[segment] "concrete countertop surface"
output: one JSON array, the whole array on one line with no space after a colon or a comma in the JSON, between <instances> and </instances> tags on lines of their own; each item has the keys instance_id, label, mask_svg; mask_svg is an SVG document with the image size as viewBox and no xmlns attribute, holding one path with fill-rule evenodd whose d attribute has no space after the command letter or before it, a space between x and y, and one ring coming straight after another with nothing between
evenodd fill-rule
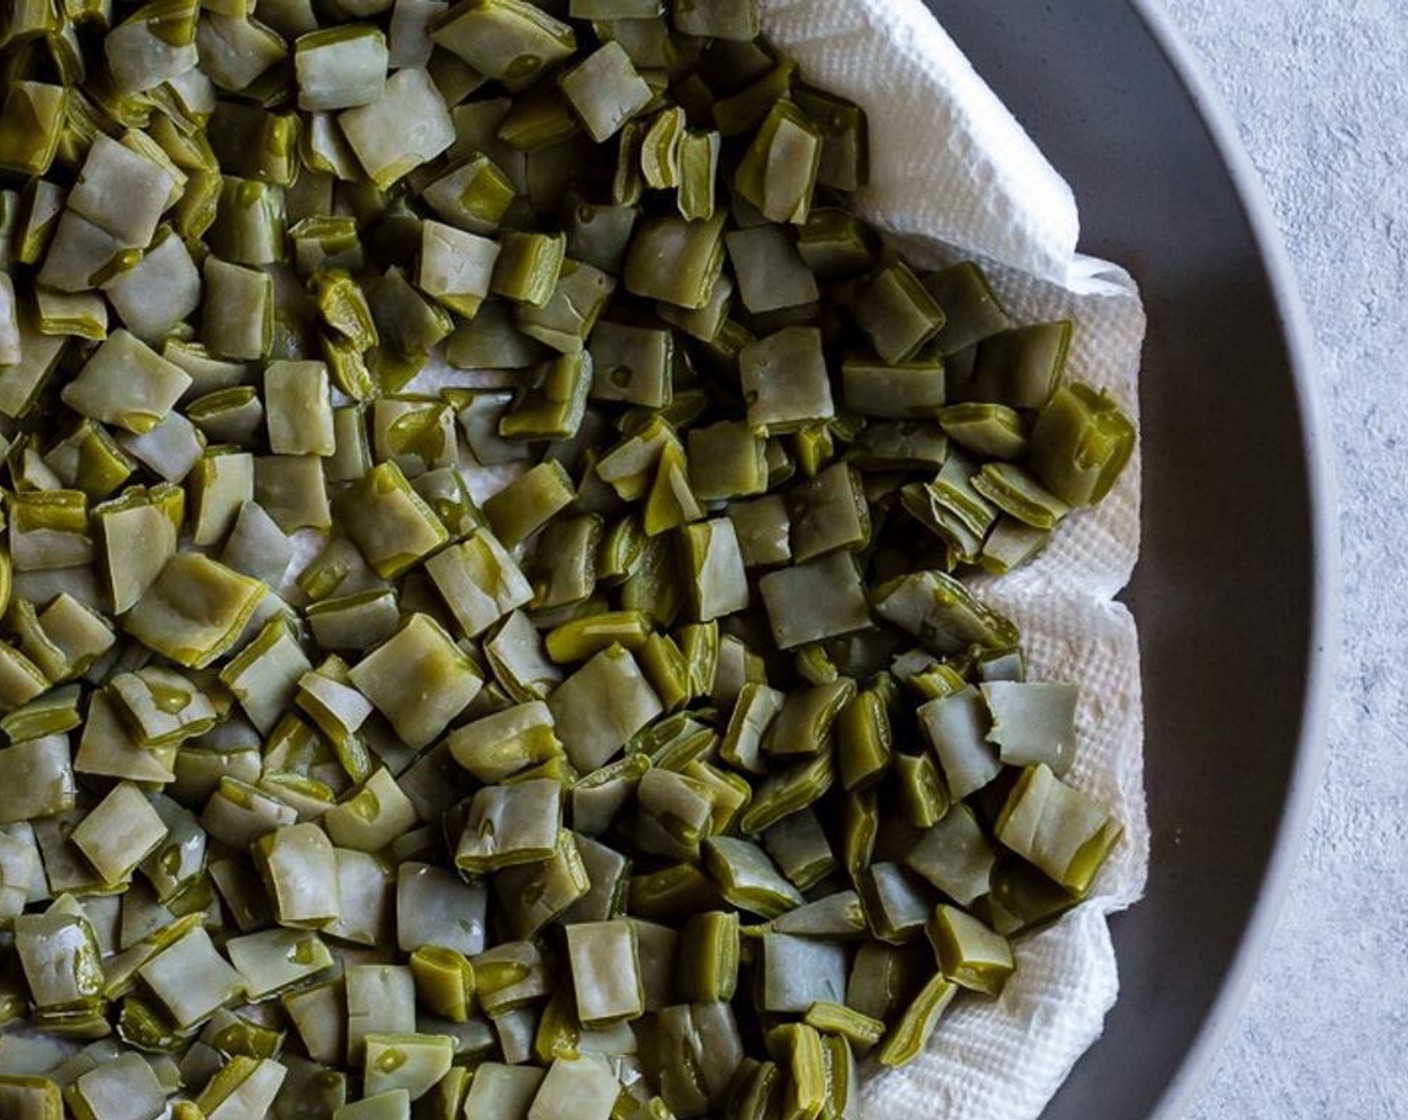
<instances>
[{"instance_id":1,"label":"concrete countertop surface","mask_svg":"<svg viewBox=\"0 0 1408 1120\"><path fill-rule=\"evenodd\" d=\"M1325 774L1294 880L1254 987L1189 1114L1189 1120L1328 1118L1339 1120L1401 1120L1408 1115L1408 921L1408 582L1408 276L1408 3L1403 0L1165 0L1222 97L1259 172L1299 277L1319 348L1322 384L1336 447L1326 449L1338 478L1342 570L1341 643Z\"/></svg>"}]
</instances>

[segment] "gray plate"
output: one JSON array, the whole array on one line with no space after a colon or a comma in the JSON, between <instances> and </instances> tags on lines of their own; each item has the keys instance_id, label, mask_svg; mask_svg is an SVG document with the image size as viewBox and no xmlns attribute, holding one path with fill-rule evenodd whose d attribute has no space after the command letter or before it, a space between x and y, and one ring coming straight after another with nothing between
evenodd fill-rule
<instances>
[{"instance_id":1,"label":"gray plate","mask_svg":"<svg viewBox=\"0 0 1408 1120\"><path fill-rule=\"evenodd\" d=\"M1234 1014L1272 924L1317 782L1333 643L1334 559L1327 428L1316 399L1309 338L1292 279L1255 179L1230 127L1156 5L1135 0L929 0L950 32L1075 189L1082 216L1082 249L1126 265L1141 284L1150 319L1141 386L1145 467L1143 556L1127 597L1140 624L1146 711L1146 782L1154 844L1147 899L1112 924L1123 984L1104 1036L1078 1065L1043 1120L1169 1120L1181 1110Z\"/></svg>"}]
</instances>

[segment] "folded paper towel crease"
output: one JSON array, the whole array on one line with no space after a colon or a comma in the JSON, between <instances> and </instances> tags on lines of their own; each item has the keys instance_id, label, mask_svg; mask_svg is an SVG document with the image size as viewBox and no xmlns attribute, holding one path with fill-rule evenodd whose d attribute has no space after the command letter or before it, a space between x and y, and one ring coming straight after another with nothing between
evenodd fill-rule
<instances>
[{"instance_id":1,"label":"folded paper towel crease","mask_svg":"<svg viewBox=\"0 0 1408 1120\"><path fill-rule=\"evenodd\" d=\"M961 1000L942 1022L923 1057L899 1071L869 1078L862 1095L866 1120L1035 1120L1083 1052L1097 1039L1119 987L1107 916L1139 899L1147 876L1149 837L1143 790L1142 716L1137 635L1132 615L1113 598L1130 579L1139 548L1139 450L1118 484L1100 505L1067 520L1038 559L1006 576L976 580L979 592L1020 624L1032 676L1079 682L1078 748L1068 780L1105 800L1125 824L1126 836L1097 880L1088 902L1049 927L1018 941L1018 970L998 1001ZM866 108L871 130L871 182L854 200L862 214L889 233L917 264L931 267L972 256L984 263L1002 300L1019 322L1069 317L1076 323L1067 373L1106 391L1137 421L1137 377L1146 320L1134 281L1120 267L1076 253L1079 224L1073 193L920 0L761 0L764 33L797 62L806 80L851 98Z\"/></svg>"},{"instance_id":2,"label":"folded paper towel crease","mask_svg":"<svg viewBox=\"0 0 1408 1120\"><path fill-rule=\"evenodd\" d=\"M1049 280L1064 281L1071 266L1080 228L1074 194L920 0L762 0L763 27L769 38L795 60L809 81L855 100L866 109L871 127L872 183L856 196L856 203L878 222L898 233L919 233L968 250L979 250L993 260Z\"/></svg>"}]
</instances>

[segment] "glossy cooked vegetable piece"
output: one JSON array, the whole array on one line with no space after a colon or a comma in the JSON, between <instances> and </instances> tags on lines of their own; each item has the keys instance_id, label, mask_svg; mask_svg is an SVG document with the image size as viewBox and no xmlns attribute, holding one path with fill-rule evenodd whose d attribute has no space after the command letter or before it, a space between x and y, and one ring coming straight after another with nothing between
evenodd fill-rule
<instances>
[{"instance_id":1,"label":"glossy cooked vegetable piece","mask_svg":"<svg viewBox=\"0 0 1408 1120\"><path fill-rule=\"evenodd\" d=\"M171 557L122 622L126 631L149 648L189 668L201 669L223 654L235 643L265 592L265 586L197 553L179 552Z\"/></svg>"},{"instance_id":2,"label":"glossy cooked vegetable piece","mask_svg":"<svg viewBox=\"0 0 1408 1120\"><path fill-rule=\"evenodd\" d=\"M561 822L562 789L553 779L533 779L510 785L485 786L475 794L455 856L457 866L472 872L480 872L549 859L556 848Z\"/></svg>"},{"instance_id":3,"label":"glossy cooked vegetable piece","mask_svg":"<svg viewBox=\"0 0 1408 1120\"><path fill-rule=\"evenodd\" d=\"M624 918L606 921L576 923L566 926L567 945L578 1015L584 1027L591 1028L637 1017L644 1012L644 1000L637 954L636 927Z\"/></svg>"},{"instance_id":4,"label":"glossy cooked vegetable piece","mask_svg":"<svg viewBox=\"0 0 1408 1120\"><path fill-rule=\"evenodd\" d=\"M576 38L571 27L524 0L462 0L431 30L431 39L438 45L454 53L483 75L515 84L529 82L551 65L569 56L576 49Z\"/></svg>"},{"instance_id":5,"label":"glossy cooked vegetable piece","mask_svg":"<svg viewBox=\"0 0 1408 1120\"><path fill-rule=\"evenodd\" d=\"M956 799L962 799L983 788L1000 774L1002 763L998 752L989 740L990 713L976 688L966 687L957 692L928 701L917 709L920 725L941 766L948 790Z\"/></svg>"},{"instance_id":6,"label":"glossy cooked vegetable piece","mask_svg":"<svg viewBox=\"0 0 1408 1120\"><path fill-rule=\"evenodd\" d=\"M547 702L556 722L557 733L563 744L568 758L579 771L590 771L602 766L623 749L629 739L662 712L662 705L630 652L617 644L596 654L549 695Z\"/></svg>"},{"instance_id":7,"label":"glossy cooked vegetable piece","mask_svg":"<svg viewBox=\"0 0 1408 1120\"><path fill-rule=\"evenodd\" d=\"M376 187L384 190L412 171L444 152L454 141L454 126L443 98L425 69L409 68L395 71L386 80L380 97L368 103L343 110L338 117L338 123L358 162Z\"/></svg>"},{"instance_id":8,"label":"glossy cooked vegetable piece","mask_svg":"<svg viewBox=\"0 0 1408 1120\"><path fill-rule=\"evenodd\" d=\"M924 986L906 1009L898 1022L886 1037L875 1054L881 1065L893 1068L902 1066L913 1060L922 1053L941 1016L956 995L957 987L937 972Z\"/></svg>"},{"instance_id":9,"label":"glossy cooked vegetable piece","mask_svg":"<svg viewBox=\"0 0 1408 1120\"><path fill-rule=\"evenodd\" d=\"M1061 885L1081 894L1086 891L1122 834L1122 828L1096 800L1063 782L1041 763L1026 767L1010 794L994 827L995 836L1004 846L1022 856Z\"/></svg>"},{"instance_id":10,"label":"glossy cooked vegetable piece","mask_svg":"<svg viewBox=\"0 0 1408 1120\"><path fill-rule=\"evenodd\" d=\"M222 358L240 360L262 359L272 346L275 297L272 276L213 256L205 258L202 274L204 291L201 320L201 340L211 353Z\"/></svg>"},{"instance_id":11,"label":"glossy cooked vegetable piece","mask_svg":"<svg viewBox=\"0 0 1408 1120\"><path fill-rule=\"evenodd\" d=\"M810 422L830 419L835 413L820 331L809 327L789 327L743 347L738 356L740 375L749 424L772 433L793 431Z\"/></svg>"},{"instance_id":12,"label":"glossy cooked vegetable piece","mask_svg":"<svg viewBox=\"0 0 1408 1120\"><path fill-rule=\"evenodd\" d=\"M617 42L610 40L558 78L559 86L593 140L600 144L614 135L625 121L643 109L652 100L653 92L637 71L625 49Z\"/></svg>"},{"instance_id":13,"label":"glossy cooked vegetable piece","mask_svg":"<svg viewBox=\"0 0 1408 1120\"><path fill-rule=\"evenodd\" d=\"M606 307L616 287L616 280L609 274L587 263L567 258L562 261L552 293L541 307L526 302L516 305L514 316L517 329L527 336L562 354L578 354L585 348L595 323Z\"/></svg>"},{"instance_id":14,"label":"glossy cooked vegetable piece","mask_svg":"<svg viewBox=\"0 0 1408 1120\"><path fill-rule=\"evenodd\" d=\"M758 586L776 644L784 650L862 630L871 625L865 590L853 560L845 552L836 552L819 559L770 572L759 580Z\"/></svg>"},{"instance_id":15,"label":"glossy cooked vegetable piece","mask_svg":"<svg viewBox=\"0 0 1408 1120\"><path fill-rule=\"evenodd\" d=\"M705 220L689 221L675 214L650 217L638 223L631 239L625 264L624 281L626 288L634 294L686 309L697 310L707 305L724 263L724 245L721 237L725 215L720 212Z\"/></svg>"},{"instance_id":16,"label":"glossy cooked vegetable piece","mask_svg":"<svg viewBox=\"0 0 1408 1120\"><path fill-rule=\"evenodd\" d=\"M370 103L379 99L384 91L389 56L385 37L377 27L363 24L316 31L300 36L293 46L299 108L305 110L337 110Z\"/></svg>"},{"instance_id":17,"label":"glossy cooked vegetable piece","mask_svg":"<svg viewBox=\"0 0 1408 1120\"><path fill-rule=\"evenodd\" d=\"M964 803L954 805L936 824L924 832L904 858L905 865L961 905L967 906L989 890L991 873L996 857L995 849L984 833L973 811Z\"/></svg>"},{"instance_id":18,"label":"glossy cooked vegetable piece","mask_svg":"<svg viewBox=\"0 0 1408 1120\"><path fill-rule=\"evenodd\" d=\"M497 538L509 549L519 545L569 504L575 496L572 480L558 462L550 461L538 464L520 476L484 503L484 512Z\"/></svg>"},{"instance_id":19,"label":"glossy cooked vegetable piece","mask_svg":"<svg viewBox=\"0 0 1408 1120\"><path fill-rule=\"evenodd\" d=\"M822 154L822 138L812 121L792 102L781 98L773 104L734 173L733 185L736 193L754 206L770 221L800 225L807 221Z\"/></svg>"},{"instance_id":20,"label":"glossy cooked vegetable piece","mask_svg":"<svg viewBox=\"0 0 1408 1120\"><path fill-rule=\"evenodd\" d=\"M751 313L758 314L814 303L819 299L820 291L813 273L799 254L792 237L783 227L764 224L730 232L725 238L731 263L738 280L740 300Z\"/></svg>"},{"instance_id":21,"label":"glossy cooked vegetable piece","mask_svg":"<svg viewBox=\"0 0 1408 1120\"><path fill-rule=\"evenodd\" d=\"M581 425L592 380L592 365L588 353L566 353L533 369L530 381L499 422L499 435L508 440L570 439L576 435Z\"/></svg>"},{"instance_id":22,"label":"glossy cooked vegetable piece","mask_svg":"<svg viewBox=\"0 0 1408 1120\"><path fill-rule=\"evenodd\" d=\"M1073 382L1058 388L1041 411L1032 434L1032 462L1034 472L1047 489L1071 506L1098 503L1109 491L1131 456L1136 437L1133 424L1111 399L1087 386Z\"/></svg>"},{"instance_id":23,"label":"glossy cooked vegetable piece","mask_svg":"<svg viewBox=\"0 0 1408 1120\"><path fill-rule=\"evenodd\" d=\"M384 578L395 577L449 540L449 534L434 512L415 492L399 467L392 461L378 464L339 496L337 510L343 527L378 574Z\"/></svg>"},{"instance_id":24,"label":"glossy cooked vegetable piece","mask_svg":"<svg viewBox=\"0 0 1408 1120\"><path fill-rule=\"evenodd\" d=\"M125 330L118 330L105 340L89 359L77 377L63 391L64 402L82 415L138 433L150 432L191 384L190 377Z\"/></svg>"}]
</instances>

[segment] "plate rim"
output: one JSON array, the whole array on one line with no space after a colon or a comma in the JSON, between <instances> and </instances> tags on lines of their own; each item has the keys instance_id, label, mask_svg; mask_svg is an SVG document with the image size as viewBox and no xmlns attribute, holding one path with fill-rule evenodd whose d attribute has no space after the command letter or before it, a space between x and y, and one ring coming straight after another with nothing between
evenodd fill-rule
<instances>
[{"instance_id":1,"label":"plate rim","mask_svg":"<svg viewBox=\"0 0 1408 1120\"><path fill-rule=\"evenodd\" d=\"M1241 139L1237 125L1199 59L1160 0L1126 0L1190 100L1225 169L1259 255L1286 348L1306 469L1311 573L1311 599L1305 683L1295 755L1275 841L1260 882L1250 916L1212 1002L1174 1074L1160 1096L1149 1120L1173 1120L1184 1115L1210 1072L1213 1059L1227 1040L1259 972L1302 854L1328 754L1329 714L1338 658L1340 620L1339 597L1338 501L1333 458L1333 436L1318 371L1315 338L1299 285L1263 183Z\"/></svg>"}]
</instances>

